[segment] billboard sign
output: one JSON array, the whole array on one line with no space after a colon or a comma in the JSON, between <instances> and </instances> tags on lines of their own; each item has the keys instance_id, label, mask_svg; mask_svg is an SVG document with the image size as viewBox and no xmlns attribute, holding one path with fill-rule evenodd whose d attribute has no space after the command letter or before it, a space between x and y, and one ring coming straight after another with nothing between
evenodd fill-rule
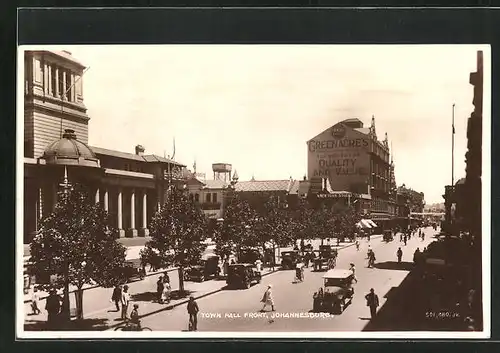
<instances>
[{"instance_id":1,"label":"billboard sign","mask_svg":"<svg viewBox=\"0 0 500 353\"><path fill-rule=\"evenodd\" d=\"M317 178L328 178L328 179L333 190L350 190L352 184L363 184L367 181L370 170L370 161L368 153L370 149L370 140L367 135L339 123L314 138L308 142L308 176L310 179Z\"/></svg>"}]
</instances>

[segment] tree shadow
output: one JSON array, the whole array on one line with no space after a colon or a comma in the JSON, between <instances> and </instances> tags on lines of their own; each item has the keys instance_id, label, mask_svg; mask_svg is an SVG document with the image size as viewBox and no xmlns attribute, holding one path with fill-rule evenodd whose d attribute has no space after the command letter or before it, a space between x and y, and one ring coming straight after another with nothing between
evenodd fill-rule
<instances>
[{"instance_id":1,"label":"tree shadow","mask_svg":"<svg viewBox=\"0 0 500 353\"><path fill-rule=\"evenodd\" d=\"M53 326L49 326L46 321L31 320L24 324L24 329L27 331L101 331L109 329L108 323L107 325L108 320L104 318L92 318L94 319L72 320L66 323L57 323Z\"/></svg>"},{"instance_id":2,"label":"tree shadow","mask_svg":"<svg viewBox=\"0 0 500 353\"><path fill-rule=\"evenodd\" d=\"M131 297L132 301L136 301L149 302L156 301L158 298L158 296L156 292L142 292L144 293L140 293L132 294Z\"/></svg>"},{"instance_id":3,"label":"tree shadow","mask_svg":"<svg viewBox=\"0 0 500 353\"><path fill-rule=\"evenodd\" d=\"M395 261L388 261L386 262L376 263L373 268L388 270L397 270L410 271L414 268L414 264L411 262L403 262L399 263Z\"/></svg>"},{"instance_id":4,"label":"tree shadow","mask_svg":"<svg viewBox=\"0 0 500 353\"><path fill-rule=\"evenodd\" d=\"M193 294L195 291L186 290L182 291L178 290L173 290L175 291L172 291L170 296L171 300L177 300L186 298Z\"/></svg>"}]
</instances>

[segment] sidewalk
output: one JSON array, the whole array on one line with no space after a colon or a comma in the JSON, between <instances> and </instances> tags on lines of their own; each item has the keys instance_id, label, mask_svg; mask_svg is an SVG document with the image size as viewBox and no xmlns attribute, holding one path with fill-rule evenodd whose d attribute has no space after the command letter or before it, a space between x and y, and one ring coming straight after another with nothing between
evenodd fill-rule
<instances>
[{"instance_id":1,"label":"sidewalk","mask_svg":"<svg viewBox=\"0 0 500 353\"><path fill-rule=\"evenodd\" d=\"M171 303L165 304L160 304L155 301L156 293L150 291L131 293L131 303L129 309L129 314L132 309L133 304L139 304L139 308L140 318L156 314L163 311L170 310L176 307L187 303L191 295L198 299L222 291L226 286L226 281L223 279L213 279L201 283L188 281L184 282L185 296L179 297L178 290L173 290ZM103 330L112 329L121 324L120 313L115 310L114 303L109 302L106 308L93 312L86 312L84 307L84 320L76 326L68 329L73 330ZM41 310L41 314L34 316L29 315L31 308L29 303L25 303L25 330L31 330L33 331L44 330L46 326L47 312L43 309L46 303L42 300L40 304ZM266 276L277 271L277 267L274 272L269 268L263 268L262 277ZM73 317L73 325L77 324ZM72 306L72 313L74 312L73 305ZM154 277L160 274L153 274Z\"/></svg>"},{"instance_id":2,"label":"sidewalk","mask_svg":"<svg viewBox=\"0 0 500 353\"><path fill-rule=\"evenodd\" d=\"M163 311L170 310L176 307L187 303L189 296L193 295L195 299L199 299L221 291L226 287L226 283L224 279L214 280L216 279L199 283L187 281L184 284L187 295L183 297L177 297L178 293L176 290L172 291L172 296L173 300L168 304L160 304L155 301L155 293L150 291L141 292L141 290L131 291L131 305L128 312L130 312L134 303L140 304L139 311L141 317L145 317L156 314ZM120 319L120 312L115 311L114 303L109 302L106 308L93 312L84 312L85 319L70 330L102 330L113 329L122 323ZM31 313L30 300L25 301L25 330L44 330L47 317L47 313L44 309L45 305L44 299L40 301L41 314L34 316L28 315ZM274 271L269 268L264 268L262 275L263 277L279 271L281 267L277 266ZM347 248L356 244L355 243L340 243L339 249ZM149 273L148 276L157 276L165 270L154 273ZM381 238L381 235L375 235L370 238L373 239ZM167 271L172 271L177 268L172 268ZM281 251L286 251L284 247ZM138 280L137 284L141 284ZM72 301L74 296L71 296Z\"/></svg>"}]
</instances>

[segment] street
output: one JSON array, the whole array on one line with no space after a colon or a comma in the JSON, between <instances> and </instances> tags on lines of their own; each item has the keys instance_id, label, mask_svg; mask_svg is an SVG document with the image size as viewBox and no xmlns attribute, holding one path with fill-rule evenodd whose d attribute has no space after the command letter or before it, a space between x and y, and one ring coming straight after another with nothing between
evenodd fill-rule
<instances>
[{"instance_id":1,"label":"street","mask_svg":"<svg viewBox=\"0 0 500 353\"><path fill-rule=\"evenodd\" d=\"M357 269L356 273L359 282L355 286L355 293L352 304L339 316L324 318L294 318L278 317L272 318L273 314L282 315L289 313L308 313L312 308L312 294L322 286L323 272L311 272L310 268L306 270L304 283L292 284L295 274L294 270L280 271L263 278L261 284L256 285L247 290L225 290L198 300L200 311L198 318L198 331L352 331L361 331L369 321L369 313L364 296L373 287L379 298L381 308L386 300L385 296L393 287L397 287L404 279L410 270L414 251L418 246L421 250L433 240L434 231L430 228L425 228L425 241L415 236L409 240L407 246L399 242L399 236L389 243L384 243L380 237L369 242L362 240L359 252L352 246L340 251L336 267L348 269L351 262L355 263ZM187 329L188 317L185 304L173 309L142 318L142 325L149 327L155 331L181 331ZM276 312L262 315L259 312L262 307L261 298L268 284L272 284L273 295L276 306ZM370 243L377 258L375 268L367 268L366 251ZM399 246L403 251L402 263L397 265L396 252Z\"/></svg>"}]
</instances>

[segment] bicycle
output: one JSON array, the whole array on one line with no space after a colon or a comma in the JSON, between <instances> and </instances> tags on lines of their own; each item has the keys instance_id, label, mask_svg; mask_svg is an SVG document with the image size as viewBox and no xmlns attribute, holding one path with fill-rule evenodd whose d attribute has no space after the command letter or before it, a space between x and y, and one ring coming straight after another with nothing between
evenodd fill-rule
<instances>
[{"instance_id":1,"label":"bicycle","mask_svg":"<svg viewBox=\"0 0 500 353\"><path fill-rule=\"evenodd\" d=\"M128 320L121 324L113 330L116 331L152 331L152 329L148 327L142 327L138 328L137 325L132 324L129 320Z\"/></svg>"}]
</instances>

